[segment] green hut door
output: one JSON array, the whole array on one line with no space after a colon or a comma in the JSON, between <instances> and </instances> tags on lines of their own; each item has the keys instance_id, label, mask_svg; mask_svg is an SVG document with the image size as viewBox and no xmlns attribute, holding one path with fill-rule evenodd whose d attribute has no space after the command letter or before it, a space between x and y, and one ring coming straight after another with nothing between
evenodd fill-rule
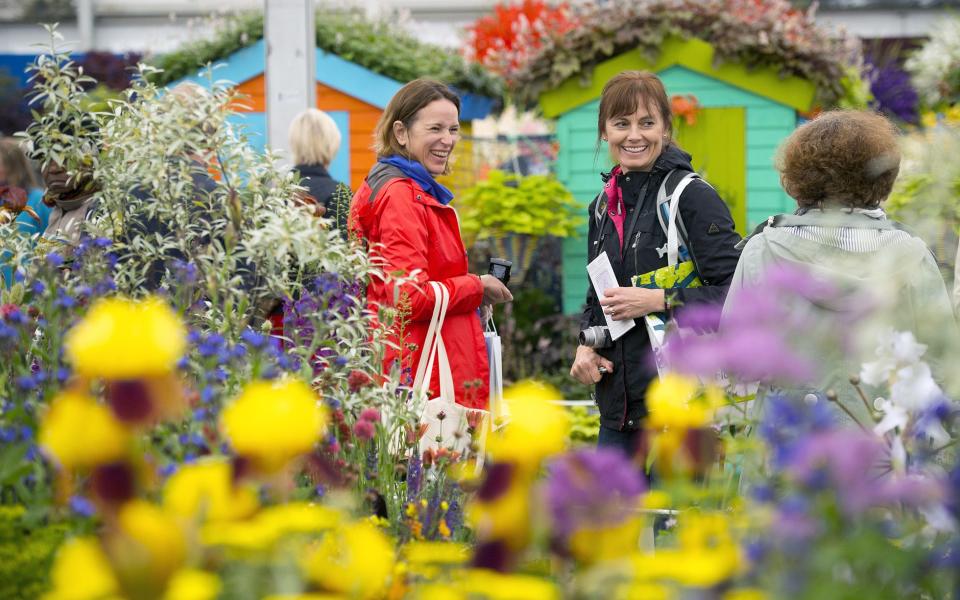
<instances>
[{"instance_id":1,"label":"green hut door","mask_svg":"<svg viewBox=\"0 0 960 600\"><path fill-rule=\"evenodd\" d=\"M729 207L738 232L745 235L746 223L746 183L745 179L746 143L746 128L745 109L741 107L701 108L694 126L674 120L674 135L680 147L693 156L693 166L716 190Z\"/></svg>"}]
</instances>

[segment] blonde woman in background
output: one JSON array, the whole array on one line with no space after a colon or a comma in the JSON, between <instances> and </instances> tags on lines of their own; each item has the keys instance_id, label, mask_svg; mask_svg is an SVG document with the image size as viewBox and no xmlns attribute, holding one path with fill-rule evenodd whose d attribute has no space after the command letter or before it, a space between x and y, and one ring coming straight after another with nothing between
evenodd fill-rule
<instances>
[{"instance_id":1,"label":"blonde woman in background","mask_svg":"<svg viewBox=\"0 0 960 600\"><path fill-rule=\"evenodd\" d=\"M317 213L330 219L340 231L345 232L351 195L349 187L331 177L328 170L332 161L340 147L342 136L331 116L320 110L312 108L302 112L295 117L289 129L289 141L294 167L302 178L301 184L306 188L309 196L306 200L317 206Z\"/></svg>"}]
</instances>

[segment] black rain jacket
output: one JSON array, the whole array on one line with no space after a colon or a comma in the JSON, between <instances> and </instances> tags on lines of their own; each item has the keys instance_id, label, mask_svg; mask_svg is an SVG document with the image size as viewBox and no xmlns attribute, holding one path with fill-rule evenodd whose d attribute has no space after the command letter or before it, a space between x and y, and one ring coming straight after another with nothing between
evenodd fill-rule
<instances>
[{"instance_id":1,"label":"black rain jacket","mask_svg":"<svg viewBox=\"0 0 960 600\"><path fill-rule=\"evenodd\" d=\"M606 213L607 197L603 191L589 205L588 260L592 261L601 252L607 253L621 287L630 287L632 277L667 265L667 257L658 255L657 249L664 246L667 237L657 218L656 207L657 193L664 178L673 169L693 172L690 155L671 144L665 148L649 173L629 173L617 175L627 211L622 255L615 225ZM680 289L671 292L674 306L686 306L702 303L723 304L741 252L734 247L740 241L729 209L714 189L703 181L694 180L683 193L678 208L689 237L689 248L695 259L704 287ZM612 347L597 351L614 364L614 372L605 374L596 387L596 399L603 426L622 431L638 429L647 413L645 402L647 387L657 374L644 321L641 317L632 329L614 342ZM589 286L580 328L606 324L593 284Z\"/></svg>"}]
</instances>

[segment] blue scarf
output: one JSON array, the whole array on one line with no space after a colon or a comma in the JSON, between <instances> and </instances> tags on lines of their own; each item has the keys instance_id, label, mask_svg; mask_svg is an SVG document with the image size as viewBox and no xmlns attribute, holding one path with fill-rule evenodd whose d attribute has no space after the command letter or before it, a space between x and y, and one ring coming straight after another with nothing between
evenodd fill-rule
<instances>
[{"instance_id":1,"label":"blue scarf","mask_svg":"<svg viewBox=\"0 0 960 600\"><path fill-rule=\"evenodd\" d=\"M411 160L399 155L392 155L385 158L379 159L379 162L389 164L398 168L408 177L414 180L421 188L432 196L439 202L444 205L448 205L453 198L453 193L435 180L421 163L417 161Z\"/></svg>"}]
</instances>

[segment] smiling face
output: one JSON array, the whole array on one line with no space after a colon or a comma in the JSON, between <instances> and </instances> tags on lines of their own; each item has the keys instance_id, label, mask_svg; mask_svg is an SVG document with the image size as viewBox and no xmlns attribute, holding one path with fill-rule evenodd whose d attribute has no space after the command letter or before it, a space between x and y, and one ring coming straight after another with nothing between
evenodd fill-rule
<instances>
[{"instance_id":1,"label":"smiling face","mask_svg":"<svg viewBox=\"0 0 960 600\"><path fill-rule=\"evenodd\" d=\"M418 111L408 127L399 121L394 122L393 127L397 142L404 148L411 159L419 161L431 175L436 176L444 173L450 155L459 138L460 125L457 107L450 100L439 99L431 102Z\"/></svg>"},{"instance_id":2,"label":"smiling face","mask_svg":"<svg viewBox=\"0 0 960 600\"><path fill-rule=\"evenodd\" d=\"M604 122L603 137L607 142L611 159L618 164L623 172L636 171L650 171L663 149L664 143L668 138L667 125L659 113L650 105L641 101L635 113L610 117Z\"/></svg>"}]
</instances>

